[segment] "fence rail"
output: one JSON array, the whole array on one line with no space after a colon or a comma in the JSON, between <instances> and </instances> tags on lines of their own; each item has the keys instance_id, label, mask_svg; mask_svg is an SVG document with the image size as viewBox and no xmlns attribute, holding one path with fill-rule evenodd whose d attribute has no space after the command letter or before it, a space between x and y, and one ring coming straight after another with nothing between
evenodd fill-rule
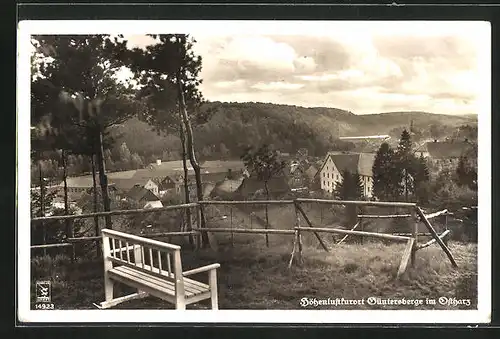
<instances>
[{"instance_id":1,"label":"fence rail","mask_svg":"<svg viewBox=\"0 0 500 339\"><path fill-rule=\"evenodd\" d=\"M119 210L104 212L98 212L85 214L69 215L58 216L40 217L32 218L31 221L34 222L40 222L62 220L69 220L108 216L121 215L145 214L150 213L157 213L167 211L178 210L197 207L200 205L197 203L191 203L189 204L185 204L170 206L155 208L144 209L124 210Z\"/></svg>"},{"instance_id":2,"label":"fence rail","mask_svg":"<svg viewBox=\"0 0 500 339\"><path fill-rule=\"evenodd\" d=\"M271 234L282 235L294 235L294 242L290 266L295 255L302 256L302 232L308 232L313 233L325 251L330 251L327 245L322 239L318 233L335 233L345 235L337 245L345 241L348 236L370 237L407 243L398 274L402 274L409 259L413 265L415 258L415 252L436 243L443 249L454 267L458 266L443 240L451 232L447 229L440 236L435 230L429 220L441 215L449 215L447 210L426 214L414 203L398 202L352 201L300 198L292 200L262 200L240 201L205 201L158 208L127 210L120 210L74 215L54 216L33 218L32 222L43 222L59 220L66 221L80 219L122 215L139 215L159 213L167 211L187 210L195 209L195 213L190 214L189 223L193 222L191 217L195 217L196 226L184 231L160 232L140 235L147 238L181 236L194 236L198 241L201 234L222 233L229 233L266 234L266 245L268 245L267 236ZM333 227L316 227L308 216L301 204L320 204L349 206L398 207L408 208L410 213L402 214L373 215L369 214L355 214L357 222L351 230ZM269 229L269 220L262 221L265 228L250 229L246 228L233 228L233 213L232 206L240 206L242 205L289 205L293 207L295 212L295 226L291 229ZM414 221L408 233L390 234L385 233L367 232L363 230L363 219L395 219L397 218L406 218ZM206 227L200 218L203 208L211 205L218 206L222 205L231 206L231 227ZM73 254L75 244L93 241L98 243L102 240L100 234L93 236L78 237L67 236L64 243L32 245L30 249L43 249L73 246ZM423 244L418 244L418 236L432 236L432 239ZM418 225L421 221L427 229L428 233L418 232ZM308 224L301 227L301 218ZM321 219L323 222L323 213L321 209ZM153 243L157 243L153 240L147 240ZM210 235L209 239L216 240ZM358 227L362 230L354 230ZM71 230L68 234L73 234Z\"/></svg>"}]
</instances>

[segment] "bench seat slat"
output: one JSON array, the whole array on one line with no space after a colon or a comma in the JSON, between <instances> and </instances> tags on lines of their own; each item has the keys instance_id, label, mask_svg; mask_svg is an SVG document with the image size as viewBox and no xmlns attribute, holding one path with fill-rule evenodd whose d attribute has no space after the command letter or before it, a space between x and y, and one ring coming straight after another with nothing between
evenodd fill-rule
<instances>
[{"instance_id":1,"label":"bench seat slat","mask_svg":"<svg viewBox=\"0 0 500 339\"><path fill-rule=\"evenodd\" d=\"M118 269L127 271L130 270L146 276L151 276L161 281L165 281L165 278L169 279L173 282L175 278L173 273L167 274L164 270L161 276L151 275L151 272L136 270L135 268L124 265L122 266L118 266L113 269ZM209 285L189 278L184 277L183 279L185 288L189 285L190 289L201 291L205 291L209 289ZM154 273L158 273L158 268L153 268L156 272ZM146 270L150 270L147 264L146 266Z\"/></svg>"},{"instance_id":2,"label":"bench seat slat","mask_svg":"<svg viewBox=\"0 0 500 339\"><path fill-rule=\"evenodd\" d=\"M126 266L118 266L109 271L111 277L115 276L115 275L132 280L149 287L160 290L163 293L175 296L175 286L174 282L162 279L134 269ZM184 288L186 297L189 298L202 293L209 292L209 286L206 284L206 288L202 288L196 284L193 284L194 281L190 279L184 278Z\"/></svg>"},{"instance_id":3,"label":"bench seat slat","mask_svg":"<svg viewBox=\"0 0 500 339\"><path fill-rule=\"evenodd\" d=\"M107 257L112 261L119 265L124 265L122 266L128 267L134 270L139 271L148 275L157 277L161 279L169 278L173 281L175 278L173 273L168 273L164 270L160 275L159 269L155 267L151 268L151 265L144 265L144 263L140 264L127 263L126 261L118 259L111 257ZM201 290L209 288L209 285L195 280L184 278L184 281L190 284L194 285Z\"/></svg>"}]
</instances>

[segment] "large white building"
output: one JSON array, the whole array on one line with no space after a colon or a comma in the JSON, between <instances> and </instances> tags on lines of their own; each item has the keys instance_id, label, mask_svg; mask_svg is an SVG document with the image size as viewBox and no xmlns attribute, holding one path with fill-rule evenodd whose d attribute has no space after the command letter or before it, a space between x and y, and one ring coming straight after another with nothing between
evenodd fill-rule
<instances>
[{"instance_id":1,"label":"large white building","mask_svg":"<svg viewBox=\"0 0 500 339\"><path fill-rule=\"evenodd\" d=\"M375 157L375 153L360 153L338 152L329 152L326 156L322 166L319 171L321 189L332 194L335 190L337 183L342 181L342 173L345 169L352 173L358 172L360 176L363 186L363 193L365 197L372 197L373 193L373 181L372 168Z\"/></svg>"}]
</instances>

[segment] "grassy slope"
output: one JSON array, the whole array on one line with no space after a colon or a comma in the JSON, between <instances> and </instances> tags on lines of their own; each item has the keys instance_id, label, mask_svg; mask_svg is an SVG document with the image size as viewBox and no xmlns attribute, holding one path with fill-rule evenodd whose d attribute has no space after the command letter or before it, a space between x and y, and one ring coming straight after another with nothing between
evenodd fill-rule
<instances>
[{"instance_id":1,"label":"grassy slope","mask_svg":"<svg viewBox=\"0 0 500 339\"><path fill-rule=\"evenodd\" d=\"M300 266L295 263L290 271L287 267L292 247L291 237L272 240L270 248L265 247L263 235L235 235L232 247L229 234L218 236L219 252L208 249L195 253L185 249L183 253L184 270L219 261L221 267L218 273L220 309L300 309L299 301L303 297L360 299L372 296L392 298L438 298L442 296L473 299L472 308L477 306L476 278L477 246L454 243L450 245L460 268L454 271L444 254L437 246L418 251L416 266L409 269L402 279L396 281L395 277L403 249L403 245L385 245L378 243L330 245L330 253L306 246L303 253L304 261ZM67 263L61 269L47 265L45 273L33 271L36 278L47 278L47 273L53 280L53 301L58 309L84 309L93 308L92 303L102 301L103 293L102 261L91 261L71 265ZM173 308L168 304L152 298L121 304L118 309ZM435 309L458 309L452 306L447 307L426 305L418 308ZM197 309L208 308L209 302L205 301L190 307ZM349 307L366 309L385 308L382 306L365 306ZM126 288L117 288L119 294L133 291ZM198 279L203 281L207 278L203 273ZM349 309L348 305L336 308ZM403 307L393 306L386 309Z\"/></svg>"}]
</instances>

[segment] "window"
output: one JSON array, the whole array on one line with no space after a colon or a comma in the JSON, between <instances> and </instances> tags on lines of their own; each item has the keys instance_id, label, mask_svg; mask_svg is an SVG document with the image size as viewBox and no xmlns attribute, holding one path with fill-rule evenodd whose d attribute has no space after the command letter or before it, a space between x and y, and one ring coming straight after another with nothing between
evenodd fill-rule
<instances>
[{"instance_id":1,"label":"window","mask_svg":"<svg viewBox=\"0 0 500 339\"><path fill-rule=\"evenodd\" d=\"M327 178L330 178L329 172L327 175Z\"/></svg>"}]
</instances>

